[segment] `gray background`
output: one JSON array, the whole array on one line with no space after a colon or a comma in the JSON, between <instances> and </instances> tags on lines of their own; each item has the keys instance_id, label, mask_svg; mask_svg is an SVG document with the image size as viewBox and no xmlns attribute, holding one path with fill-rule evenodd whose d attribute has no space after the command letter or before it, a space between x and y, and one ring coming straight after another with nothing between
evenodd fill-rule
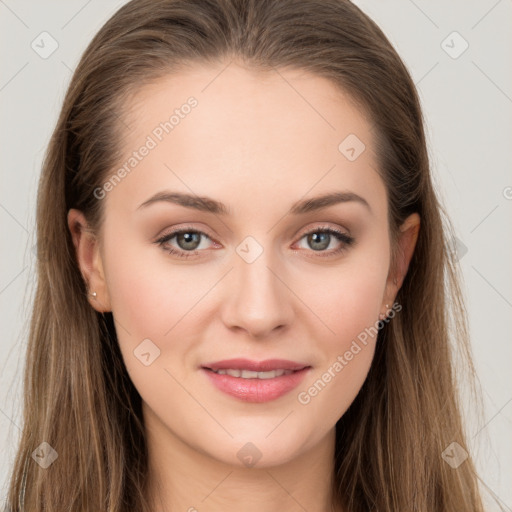
<instances>
[{"instance_id":1,"label":"gray background","mask_svg":"<svg viewBox=\"0 0 512 512\"><path fill-rule=\"evenodd\" d=\"M357 4L376 21L392 42L407 65L418 87L425 115L429 150L436 187L457 231L457 247L464 278L474 357L485 403L484 417L475 417L467 406L468 449L475 458L483 480L507 510L512 510L512 385L511 380L512 346L509 325L512 309L512 234L511 225L512 195L511 151L512 137L512 0L451 1L403 0L356 0ZM3 455L0 465L0 507L4 500L6 481L21 427L21 379L34 277L35 197L42 159L73 69L86 45L101 26L125 1L74 0L56 1L0 0L0 44L2 64L0 76L1 134L1 170L0 214L2 249L0 275L1 338L0 369L0 441ZM59 47L49 56L43 54L51 49L52 38Z\"/></svg>"}]
</instances>

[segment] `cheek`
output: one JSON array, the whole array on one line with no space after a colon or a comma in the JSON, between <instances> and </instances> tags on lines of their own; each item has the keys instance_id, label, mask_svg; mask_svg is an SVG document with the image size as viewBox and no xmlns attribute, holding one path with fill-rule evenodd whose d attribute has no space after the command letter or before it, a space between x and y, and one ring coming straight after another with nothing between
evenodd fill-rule
<instances>
[{"instance_id":1,"label":"cheek","mask_svg":"<svg viewBox=\"0 0 512 512\"><path fill-rule=\"evenodd\" d=\"M373 358L379 326L378 322L388 269L388 260L385 252L374 255L369 251L360 252L357 258L347 259L346 264L329 270L321 279L314 280L317 286L311 287L311 278L302 274L302 293L308 297L308 306L322 321L316 332L317 342L323 353L323 357L314 374L301 388L297 394L297 401L309 414L325 416L334 423L341 417L353 401L365 380ZM332 332L328 331L325 326L329 327Z\"/></svg>"},{"instance_id":2,"label":"cheek","mask_svg":"<svg viewBox=\"0 0 512 512\"><path fill-rule=\"evenodd\" d=\"M187 349L185 345L175 341L187 338L187 312L204 291L198 289L179 268L173 269L161 261L158 266L147 262L147 249L145 259L135 251L125 251L120 244L117 250L111 252L105 269L111 302L112 312L116 322L116 331L121 353L128 373L133 383L145 401L152 406L177 400L187 400L177 381L185 381L186 373L183 365L172 364L173 359L183 361Z\"/></svg>"},{"instance_id":3,"label":"cheek","mask_svg":"<svg viewBox=\"0 0 512 512\"><path fill-rule=\"evenodd\" d=\"M364 329L374 324L378 319L385 287L387 272L386 258L383 254L381 261L362 258L355 258L339 266L320 273L318 271L311 275L305 271L296 277L297 289L300 282L300 295L310 310L315 313L322 322L327 335L325 339L329 339L336 348L341 348Z\"/></svg>"},{"instance_id":4,"label":"cheek","mask_svg":"<svg viewBox=\"0 0 512 512\"><path fill-rule=\"evenodd\" d=\"M109 245L105 244L105 272L119 345L128 372L137 389L150 401L152 396L156 397L174 381L164 370L171 369L174 376L181 382L186 381L190 354L205 319L201 316L203 311L201 300L216 281L215 271L207 266L180 265L167 260L165 252L157 247L142 247L140 241L130 241L129 234L116 237L116 232L112 229ZM148 352L159 355L146 367L137 356Z\"/></svg>"},{"instance_id":5,"label":"cheek","mask_svg":"<svg viewBox=\"0 0 512 512\"><path fill-rule=\"evenodd\" d=\"M316 339L323 355L322 359L310 379L301 386L297 393L297 402L307 415L314 417L322 417L326 424L333 424L344 414L359 392L366 378L373 359L378 332L378 314L382 297L383 283L382 271L375 267L372 272L368 269L360 273L351 272L343 273L329 283L325 294L318 294L311 298L312 310L317 311L322 320L334 333L327 331L324 327L322 332L329 333L321 336L317 333Z\"/></svg>"},{"instance_id":6,"label":"cheek","mask_svg":"<svg viewBox=\"0 0 512 512\"><path fill-rule=\"evenodd\" d=\"M166 261L165 254L160 254L158 248L136 250L136 243L130 244L132 249L113 242L106 258L107 264L105 269L112 310L115 318L135 338L162 338L204 293L199 273L191 271L192 267L178 266Z\"/></svg>"},{"instance_id":7,"label":"cheek","mask_svg":"<svg viewBox=\"0 0 512 512\"><path fill-rule=\"evenodd\" d=\"M340 350L333 352L328 360L297 393L297 402L302 414L306 414L308 417L317 418L321 417L324 425L333 425L343 416L358 394L368 374L375 350L375 339L368 338L364 343L356 339L343 346Z\"/></svg>"}]
</instances>

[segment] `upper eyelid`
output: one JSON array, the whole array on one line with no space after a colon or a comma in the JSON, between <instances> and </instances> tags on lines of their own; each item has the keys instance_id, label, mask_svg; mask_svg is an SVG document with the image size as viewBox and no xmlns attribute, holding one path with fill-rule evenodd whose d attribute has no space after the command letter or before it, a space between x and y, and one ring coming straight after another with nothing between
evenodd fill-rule
<instances>
[{"instance_id":1,"label":"upper eyelid","mask_svg":"<svg viewBox=\"0 0 512 512\"><path fill-rule=\"evenodd\" d=\"M335 227L326 223L320 223L320 225L314 226L300 231L300 237L304 236L312 232L333 230L333 231L345 234L348 236L351 236L350 231L346 228L342 228L337 226Z\"/></svg>"},{"instance_id":2,"label":"upper eyelid","mask_svg":"<svg viewBox=\"0 0 512 512\"><path fill-rule=\"evenodd\" d=\"M170 240L179 234L185 232L194 232L205 236L215 243L219 243L216 239L207 232L195 227L189 226L183 226L185 227L180 227L173 230L168 233L158 237L156 241L159 241L166 238ZM298 240L311 233L319 231L325 231L332 230L338 233L344 234L349 237L352 237L348 229L346 234L342 231L347 228L334 227L327 224L322 224L321 224L299 231L298 238Z\"/></svg>"},{"instance_id":3,"label":"upper eyelid","mask_svg":"<svg viewBox=\"0 0 512 512\"><path fill-rule=\"evenodd\" d=\"M166 238L171 239L177 235L184 232L192 232L204 235L213 241L216 241L215 238L205 231L197 228L189 227L186 226L182 228L177 228L157 237L156 241L158 241Z\"/></svg>"}]
</instances>

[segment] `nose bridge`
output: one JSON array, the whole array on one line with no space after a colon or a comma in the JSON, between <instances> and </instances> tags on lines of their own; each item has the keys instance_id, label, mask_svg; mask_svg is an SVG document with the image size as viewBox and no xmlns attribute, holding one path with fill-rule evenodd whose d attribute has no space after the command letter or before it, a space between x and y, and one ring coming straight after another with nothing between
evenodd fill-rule
<instances>
[{"instance_id":1,"label":"nose bridge","mask_svg":"<svg viewBox=\"0 0 512 512\"><path fill-rule=\"evenodd\" d=\"M224 305L224 320L227 326L232 327L236 326L244 329L256 336L261 336L269 333L277 327L287 325L291 319L292 307L290 303L290 294L286 287L274 274L279 274L279 270L275 264L271 249L264 248L261 244L251 237L247 237L236 249L234 256L234 267L229 284L229 296Z\"/></svg>"}]
</instances>

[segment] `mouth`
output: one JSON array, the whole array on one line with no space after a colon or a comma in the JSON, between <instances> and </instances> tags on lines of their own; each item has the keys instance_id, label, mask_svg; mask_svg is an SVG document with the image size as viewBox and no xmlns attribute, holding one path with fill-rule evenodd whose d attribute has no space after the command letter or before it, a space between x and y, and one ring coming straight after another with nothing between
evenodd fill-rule
<instances>
[{"instance_id":1,"label":"mouth","mask_svg":"<svg viewBox=\"0 0 512 512\"><path fill-rule=\"evenodd\" d=\"M204 369L209 370L219 375L228 375L232 377L246 379L263 379L261 380L271 379L285 375L289 375L295 372L301 370L290 370L280 369L268 371L262 371L260 372L248 370L232 369L222 369L214 370L210 368L206 368Z\"/></svg>"},{"instance_id":2,"label":"mouth","mask_svg":"<svg viewBox=\"0 0 512 512\"><path fill-rule=\"evenodd\" d=\"M208 379L217 389L226 394L245 402L254 402L259 403L274 400L286 394L299 385L311 368L309 365L287 360L268 360L259 362L242 359L232 359L208 364L201 366L201 370L207 375Z\"/></svg>"}]
</instances>

